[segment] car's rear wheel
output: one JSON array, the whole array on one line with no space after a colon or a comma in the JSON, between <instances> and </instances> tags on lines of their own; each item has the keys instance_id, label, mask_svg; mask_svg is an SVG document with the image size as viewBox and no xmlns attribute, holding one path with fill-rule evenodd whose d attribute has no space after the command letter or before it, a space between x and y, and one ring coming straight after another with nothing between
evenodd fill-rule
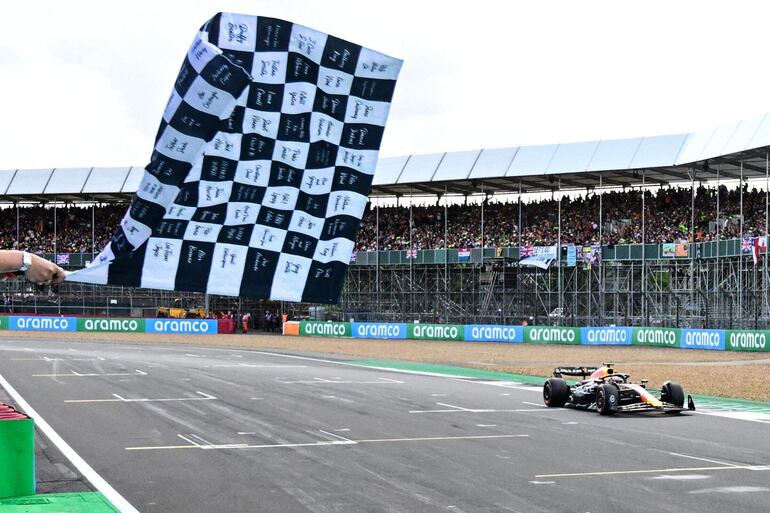
<instances>
[{"instance_id":1,"label":"car's rear wheel","mask_svg":"<svg viewBox=\"0 0 770 513\"><path fill-rule=\"evenodd\" d=\"M681 408L683 407L685 398L683 388L680 384L669 382L664 383L661 389L661 401L669 403Z\"/></svg>"},{"instance_id":2,"label":"car's rear wheel","mask_svg":"<svg viewBox=\"0 0 770 513\"><path fill-rule=\"evenodd\" d=\"M614 415L619 404L619 392L617 387L606 383L599 386L596 393L596 404L598 412L602 415Z\"/></svg>"},{"instance_id":3,"label":"car's rear wheel","mask_svg":"<svg viewBox=\"0 0 770 513\"><path fill-rule=\"evenodd\" d=\"M569 399L569 387L563 379L557 378L549 378L545 383L543 389L543 398L546 405L550 407L563 407Z\"/></svg>"}]
</instances>

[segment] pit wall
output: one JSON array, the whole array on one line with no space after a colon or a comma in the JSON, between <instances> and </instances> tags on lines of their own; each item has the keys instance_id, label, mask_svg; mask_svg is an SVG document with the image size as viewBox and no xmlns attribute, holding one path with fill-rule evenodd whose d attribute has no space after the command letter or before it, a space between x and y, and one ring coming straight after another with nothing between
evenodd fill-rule
<instances>
[{"instance_id":1,"label":"pit wall","mask_svg":"<svg viewBox=\"0 0 770 513\"><path fill-rule=\"evenodd\" d=\"M215 319L119 318L99 318L56 316L37 316L12 315L8 316L0 316L0 330L37 331L82 332L127 332L150 333L199 334L216 334L220 331L220 323Z\"/></svg>"},{"instance_id":2,"label":"pit wall","mask_svg":"<svg viewBox=\"0 0 770 513\"><path fill-rule=\"evenodd\" d=\"M352 322L288 321L284 326L284 335L306 336L341 337L377 339L446 340L474 342L525 343L550 344L666 347L688 349L747 351L770 351L770 330L749 331L745 330L719 330L672 328L624 327L580 327L481 325L471 325Z\"/></svg>"}]
</instances>

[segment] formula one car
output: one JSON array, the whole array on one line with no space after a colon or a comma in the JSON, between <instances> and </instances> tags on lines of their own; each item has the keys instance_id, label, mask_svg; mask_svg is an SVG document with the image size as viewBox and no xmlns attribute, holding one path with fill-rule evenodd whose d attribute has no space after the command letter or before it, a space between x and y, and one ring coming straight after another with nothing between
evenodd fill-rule
<instances>
[{"instance_id":1,"label":"formula one car","mask_svg":"<svg viewBox=\"0 0 770 513\"><path fill-rule=\"evenodd\" d=\"M567 407L597 411L602 415L613 415L617 413L650 411L677 414L685 410L684 404L685 396L681 385L668 381L662 385L658 398L647 389L647 381L643 380L638 384L630 382L630 374L614 372L613 363L606 363L601 367L559 367L554 369L553 376L544 383L543 392L544 403L550 407ZM561 377L566 376L581 376L582 380L571 386ZM696 410L692 397L687 395L687 410Z\"/></svg>"}]
</instances>

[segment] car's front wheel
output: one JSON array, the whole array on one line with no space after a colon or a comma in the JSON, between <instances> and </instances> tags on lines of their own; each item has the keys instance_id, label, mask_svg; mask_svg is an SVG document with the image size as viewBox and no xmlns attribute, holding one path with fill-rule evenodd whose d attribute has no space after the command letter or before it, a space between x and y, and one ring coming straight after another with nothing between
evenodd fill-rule
<instances>
[{"instance_id":1,"label":"car's front wheel","mask_svg":"<svg viewBox=\"0 0 770 513\"><path fill-rule=\"evenodd\" d=\"M683 387L680 385L669 381L664 383L661 389L661 401L669 403L681 408L684 406L684 394Z\"/></svg>"},{"instance_id":2,"label":"car's front wheel","mask_svg":"<svg viewBox=\"0 0 770 513\"><path fill-rule=\"evenodd\" d=\"M546 405L550 407L563 407L569 399L569 387L563 379L557 378L549 378L545 383L543 389L543 398Z\"/></svg>"},{"instance_id":3,"label":"car's front wheel","mask_svg":"<svg viewBox=\"0 0 770 513\"><path fill-rule=\"evenodd\" d=\"M598 412L602 415L613 415L616 413L619 402L619 392L617 387L610 384L605 383L600 385L596 393L596 404Z\"/></svg>"}]
</instances>

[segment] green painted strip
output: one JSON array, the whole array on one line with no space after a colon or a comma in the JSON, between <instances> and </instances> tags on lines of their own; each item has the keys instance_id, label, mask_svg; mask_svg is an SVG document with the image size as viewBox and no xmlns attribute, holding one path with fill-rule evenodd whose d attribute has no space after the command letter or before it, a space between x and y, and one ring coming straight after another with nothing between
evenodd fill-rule
<instances>
[{"instance_id":1,"label":"green painted strip","mask_svg":"<svg viewBox=\"0 0 770 513\"><path fill-rule=\"evenodd\" d=\"M546 378L535 376L484 370L480 369L415 362L397 361L355 361L349 363L366 367L376 367L407 371L440 374L463 378L512 381L541 386ZM697 408L719 409L729 411L739 411L770 414L770 403L733 398L726 398L696 394L691 394ZM567 380L571 383L575 382Z\"/></svg>"},{"instance_id":2,"label":"green painted strip","mask_svg":"<svg viewBox=\"0 0 770 513\"><path fill-rule=\"evenodd\" d=\"M4 513L120 513L100 492L88 492L86 493L67 493L45 494L5 499L0 499L0 510Z\"/></svg>"}]
</instances>

